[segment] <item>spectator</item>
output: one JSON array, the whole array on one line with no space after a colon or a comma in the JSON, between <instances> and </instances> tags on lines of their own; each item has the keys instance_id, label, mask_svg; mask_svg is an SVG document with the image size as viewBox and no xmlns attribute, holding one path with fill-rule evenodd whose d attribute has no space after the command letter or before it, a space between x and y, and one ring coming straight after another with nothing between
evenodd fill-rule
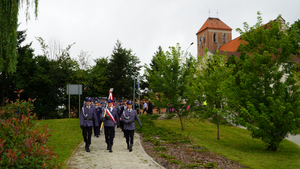
<instances>
[{"instance_id":1,"label":"spectator","mask_svg":"<svg viewBox=\"0 0 300 169\"><path fill-rule=\"evenodd\" d=\"M147 112L147 104L145 100L144 102L143 109L144 107L142 115L143 114L145 113L143 112Z\"/></svg>"},{"instance_id":2,"label":"spectator","mask_svg":"<svg viewBox=\"0 0 300 169\"><path fill-rule=\"evenodd\" d=\"M148 109L147 113L152 115L153 113L153 106L150 100L148 104Z\"/></svg>"}]
</instances>

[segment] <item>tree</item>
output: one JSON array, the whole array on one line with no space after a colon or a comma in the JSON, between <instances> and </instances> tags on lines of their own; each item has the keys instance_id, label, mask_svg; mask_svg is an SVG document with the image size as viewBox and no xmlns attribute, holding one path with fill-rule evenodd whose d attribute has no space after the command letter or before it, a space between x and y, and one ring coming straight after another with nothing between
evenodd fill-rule
<instances>
[{"instance_id":1,"label":"tree","mask_svg":"<svg viewBox=\"0 0 300 169\"><path fill-rule=\"evenodd\" d=\"M91 55L88 51L85 51L81 50L79 55L78 56L80 67L82 69L88 69L90 64L89 61L90 63L90 59L89 59Z\"/></svg>"},{"instance_id":2,"label":"tree","mask_svg":"<svg viewBox=\"0 0 300 169\"><path fill-rule=\"evenodd\" d=\"M42 47L43 55L37 56L35 58L35 62L37 66L37 69L34 74L31 78L30 84L30 88L34 90L31 94L36 96L31 96L31 98L37 98L35 105L36 109L34 111L38 116L40 118L58 118L57 110L59 105L60 106L63 104L67 105L66 89L66 85L76 82L77 78L76 70L79 70L79 66L76 60L71 59L69 52L73 44L69 45L65 48L62 48L59 44L57 47L58 50L52 51L53 47L46 44L42 38L37 38L40 43ZM51 43L56 45L61 43Z\"/></svg>"},{"instance_id":3,"label":"tree","mask_svg":"<svg viewBox=\"0 0 300 169\"><path fill-rule=\"evenodd\" d=\"M262 18L258 12L258 23L253 27L249 27L248 23L244 23L244 31L237 29L241 35L242 42L238 50L244 54L244 59L238 61L241 66L240 70L236 73L235 77L231 77L231 83L227 84L228 92L227 97L229 106L236 110L233 114L233 119L236 124L240 124L247 127L253 138L258 138L265 142L268 150L276 151L281 141L290 133L295 134L300 122L300 99L299 86L296 82L295 76L296 72L296 65L293 59L292 53L294 50L292 42L300 36L295 36L296 32L300 30L294 26L290 27L291 33L286 32L288 25L282 25L280 16L274 21L270 21L267 25L262 25ZM235 80L238 76L239 80Z\"/></svg>"},{"instance_id":4,"label":"tree","mask_svg":"<svg viewBox=\"0 0 300 169\"><path fill-rule=\"evenodd\" d=\"M217 128L217 139L219 140L220 136L219 131L219 125L221 120L225 116L227 111L225 108L225 94L224 90L226 90L223 85L231 74L231 68L226 65L227 64L226 57L226 53L219 55L218 51L213 55L208 57L207 52L202 58L198 58L200 69L197 69L195 74L196 78L192 82L192 88L189 90L194 91L195 99L202 102L207 102L207 106L200 106L205 110L199 112L202 118L206 119L211 117L216 120Z\"/></svg>"},{"instance_id":5,"label":"tree","mask_svg":"<svg viewBox=\"0 0 300 169\"><path fill-rule=\"evenodd\" d=\"M18 43L17 37L18 35L17 31L18 25L18 14L20 6L23 5L24 0L11 0L7 1L3 0L1 1L0 2L0 26L1 24L0 31L0 70L2 77L2 103L4 106L4 90L5 92L4 86L7 74L11 73L16 71L17 57L18 57L16 48ZM34 0L32 3L30 0L26 0L26 18L30 20L29 13L29 8L33 2L35 6L35 15L37 18L37 14L38 0Z\"/></svg>"},{"instance_id":6,"label":"tree","mask_svg":"<svg viewBox=\"0 0 300 169\"><path fill-rule=\"evenodd\" d=\"M164 53L161 46L159 46L157 51L154 54L151 60L150 67L149 67L151 72L153 73L156 69L158 72L159 67L158 66L158 62L157 64L156 59L160 56L158 55L163 55ZM149 81L146 74L144 72L143 78L144 76L145 81L142 82L141 88L146 89L150 90L149 89ZM148 96L149 91L147 91L146 90L144 96L146 95ZM159 114L161 113L161 109L158 107L157 107ZM161 96L158 93L158 95L159 100ZM151 92L157 93L156 92L156 91L150 91ZM147 65L145 65L145 68L147 68Z\"/></svg>"},{"instance_id":7,"label":"tree","mask_svg":"<svg viewBox=\"0 0 300 169\"><path fill-rule=\"evenodd\" d=\"M300 21L298 18L298 20L294 22L292 26L288 29L288 32L289 34L294 33L294 35L293 35L295 38L292 43L293 43L294 49L293 54L294 54L299 56L300 52L300 43L299 38L300 40L299 36L300 38ZM293 31L294 28L293 27L299 28L298 29L298 31Z\"/></svg>"},{"instance_id":8,"label":"tree","mask_svg":"<svg viewBox=\"0 0 300 169\"><path fill-rule=\"evenodd\" d=\"M118 40L117 39L116 45L113 50L113 52L110 58L109 59L109 69L108 67L109 72L108 76L109 80L109 86L114 89L114 95L118 98L124 97L127 98L131 98L133 94L133 81L132 77L134 76L134 67L137 67L137 71L139 71L141 67L142 66L137 66L140 62L139 58L133 54L131 49L127 49L122 47L122 43ZM137 77L137 73L135 76Z\"/></svg>"},{"instance_id":9,"label":"tree","mask_svg":"<svg viewBox=\"0 0 300 169\"><path fill-rule=\"evenodd\" d=\"M183 131L184 129L182 121L182 117L188 115L187 106L194 101L188 97L190 91L187 90L187 86L189 85L189 77L194 75L194 66L187 67L185 60L183 51L181 51L181 48L178 43L176 47L169 47L170 51L166 51L165 53L158 54L158 57L154 59L158 66L146 67L146 73L149 83L149 88L154 92L150 93L150 97L156 107L165 108L171 105L172 108L175 108L174 114L178 115L181 125ZM157 95L162 96L158 98Z\"/></svg>"}]
</instances>

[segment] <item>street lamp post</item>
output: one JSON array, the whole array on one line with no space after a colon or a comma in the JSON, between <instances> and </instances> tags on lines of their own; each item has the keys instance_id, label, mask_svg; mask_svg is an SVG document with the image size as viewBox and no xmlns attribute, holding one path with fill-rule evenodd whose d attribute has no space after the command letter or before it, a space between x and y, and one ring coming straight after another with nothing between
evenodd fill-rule
<instances>
[{"instance_id":1,"label":"street lamp post","mask_svg":"<svg viewBox=\"0 0 300 169\"><path fill-rule=\"evenodd\" d=\"M194 44L194 42L191 42L191 43L187 49L186 48L186 53L187 51L190 47L190 46Z\"/></svg>"},{"instance_id":2,"label":"street lamp post","mask_svg":"<svg viewBox=\"0 0 300 169\"><path fill-rule=\"evenodd\" d=\"M193 42L191 42L191 43L187 49L186 48L185 54L187 52L190 47L191 46L195 43ZM188 60L188 59L186 56L186 64Z\"/></svg>"},{"instance_id":3,"label":"street lamp post","mask_svg":"<svg viewBox=\"0 0 300 169\"><path fill-rule=\"evenodd\" d=\"M135 76L137 68L138 67L134 67L133 69L134 77L134 81L133 94L133 110L135 110Z\"/></svg>"},{"instance_id":4,"label":"street lamp post","mask_svg":"<svg viewBox=\"0 0 300 169\"><path fill-rule=\"evenodd\" d=\"M140 91L139 87L140 77L138 74L138 81L137 79L138 87L138 97L139 95L138 102L138 114L140 114Z\"/></svg>"}]
</instances>

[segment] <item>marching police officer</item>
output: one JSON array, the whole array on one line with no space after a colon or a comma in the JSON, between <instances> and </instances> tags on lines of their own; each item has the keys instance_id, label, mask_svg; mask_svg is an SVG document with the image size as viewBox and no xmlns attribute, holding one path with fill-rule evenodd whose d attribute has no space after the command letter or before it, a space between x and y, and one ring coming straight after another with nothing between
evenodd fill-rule
<instances>
[{"instance_id":1,"label":"marching police officer","mask_svg":"<svg viewBox=\"0 0 300 169\"><path fill-rule=\"evenodd\" d=\"M122 113L126 110L127 110L127 102L123 100L122 101L122 106L120 112L119 111L120 117L121 117ZM125 138L124 128L124 124L121 118L120 118L120 122L120 126L124 135Z\"/></svg>"},{"instance_id":2,"label":"marching police officer","mask_svg":"<svg viewBox=\"0 0 300 169\"><path fill-rule=\"evenodd\" d=\"M100 105L99 100L96 99L94 102L95 103L96 113L98 121L95 121L95 123L98 123L98 126L94 126L94 135L97 137L99 137L100 133L100 128L102 120L101 122L101 120L103 115L101 114L103 113L102 108Z\"/></svg>"},{"instance_id":3,"label":"marching police officer","mask_svg":"<svg viewBox=\"0 0 300 169\"><path fill-rule=\"evenodd\" d=\"M123 121L124 125L124 131L126 139L127 147L127 149L131 152L132 150L135 127L134 119L135 120L137 120L141 128L142 128L142 125L140 120L135 110L132 109L132 102L130 101L127 102L128 109L123 112L121 116L121 120ZM129 142L130 140L130 144L129 146Z\"/></svg>"},{"instance_id":4,"label":"marching police officer","mask_svg":"<svg viewBox=\"0 0 300 169\"><path fill-rule=\"evenodd\" d=\"M91 138L93 123L93 119L95 119L95 121L98 121L96 113L96 111L95 107L91 106L91 100L92 99L88 98L85 100L85 104L82 108L81 113L79 117L80 117L80 126L82 130L82 134L84 139L85 144L86 142L85 149L88 152L90 152L89 147L91 143ZM99 125L97 122L95 125Z\"/></svg>"},{"instance_id":5,"label":"marching police officer","mask_svg":"<svg viewBox=\"0 0 300 169\"><path fill-rule=\"evenodd\" d=\"M105 109L107 104L106 99L108 98L106 97L101 97L101 101L102 107L103 108Z\"/></svg>"},{"instance_id":6,"label":"marching police officer","mask_svg":"<svg viewBox=\"0 0 300 169\"><path fill-rule=\"evenodd\" d=\"M112 149L113 144L113 140L115 136L115 126L116 124L118 128L119 126L119 117L117 113L117 109L113 107L112 100L107 100L108 104L107 111L110 112L111 116L113 117L111 117L106 113L105 117L102 118L104 126L105 138L105 140L107 144L107 150L109 150L109 152L113 152ZM115 121L115 123L112 121L113 120ZM110 118L114 118L112 119Z\"/></svg>"}]
</instances>

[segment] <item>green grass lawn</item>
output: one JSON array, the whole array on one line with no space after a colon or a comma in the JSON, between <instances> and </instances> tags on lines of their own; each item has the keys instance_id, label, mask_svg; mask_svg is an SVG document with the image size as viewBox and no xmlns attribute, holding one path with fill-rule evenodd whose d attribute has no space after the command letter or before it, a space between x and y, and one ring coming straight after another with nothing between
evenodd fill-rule
<instances>
[{"instance_id":1,"label":"green grass lawn","mask_svg":"<svg viewBox=\"0 0 300 169\"><path fill-rule=\"evenodd\" d=\"M67 119L54 119L50 120L43 120L37 121L37 125L42 126L47 124L51 131L54 130L56 131L50 132L52 136L47 144L48 145L54 148L53 152L58 154L57 155L61 157L59 159L60 163L64 163L66 166L67 160L75 149L81 142L83 140L81 132L79 119Z\"/></svg>"},{"instance_id":2,"label":"green grass lawn","mask_svg":"<svg viewBox=\"0 0 300 169\"><path fill-rule=\"evenodd\" d=\"M184 125L185 131L182 132L179 119L173 119L171 120L155 120L155 126L164 128L170 131L182 134L182 135L190 138L193 142L205 147L214 152L245 165L251 168L260 169L275 169L279 168L286 169L292 168L290 169L300 168L300 147L293 143L287 140L283 140L280 144L278 151L274 152L265 150L266 147L262 141L257 139L252 139L250 132L244 129L239 128L232 126L220 125L220 140L217 140L217 126L209 122L201 122L196 119L185 119L183 123Z\"/></svg>"}]
</instances>

